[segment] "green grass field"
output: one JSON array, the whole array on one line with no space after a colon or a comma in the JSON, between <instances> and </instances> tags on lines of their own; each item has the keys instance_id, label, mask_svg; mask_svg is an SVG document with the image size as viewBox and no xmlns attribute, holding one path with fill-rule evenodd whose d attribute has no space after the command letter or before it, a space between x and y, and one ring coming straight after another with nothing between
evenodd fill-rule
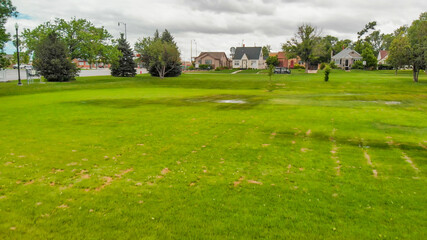
<instances>
[{"instance_id":1,"label":"green grass field","mask_svg":"<svg viewBox=\"0 0 427 240\"><path fill-rule=\"evenodd\" d=\"M332 71L329 82L323 82L323 73L308 75L295 70L292 75L277 75L273 77L277 89L272 92L265 91L269 78L264 74L187 74L177 78L160 79L142 75L132 78L95 77L81 78L69 83L53 83L16 86L16 82L0 83L0 239L425 239L427 232L426 191L427 149L427 75L421 72L419 84L412 83L411 72L402 72L395 76L392 71L358 72Z\"/></svg>"}]
</instances>

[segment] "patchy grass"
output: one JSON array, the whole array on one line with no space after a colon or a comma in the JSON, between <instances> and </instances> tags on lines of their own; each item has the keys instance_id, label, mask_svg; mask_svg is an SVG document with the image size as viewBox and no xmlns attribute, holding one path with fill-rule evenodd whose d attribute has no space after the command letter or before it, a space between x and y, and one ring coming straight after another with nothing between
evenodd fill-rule
<instances>
[{"instance_id":1,"label":"patchy grass","mask_svg":"<svg viewBox=\"0 0 427 240\"><path fill-rule=\"evenodd\" d=\"M323 73L306 75L296 70L290 75L273 76L276 90L267 93L268 76L260 74L186 74L178 78L160 79L142 75L133 78L89 77L68 83L53 83L16 86L16 82L0 84L0 234L2 239L251 239L260 238L283 239L425 239L426 206L427 134L426 108L427 104L427 75L421 74L419 84L412 83L410 72L401 72L396 77L392 71L365 72L361 71L346 72L334 70L328 83L323 82Z\"/></svg>"}]
</instances>

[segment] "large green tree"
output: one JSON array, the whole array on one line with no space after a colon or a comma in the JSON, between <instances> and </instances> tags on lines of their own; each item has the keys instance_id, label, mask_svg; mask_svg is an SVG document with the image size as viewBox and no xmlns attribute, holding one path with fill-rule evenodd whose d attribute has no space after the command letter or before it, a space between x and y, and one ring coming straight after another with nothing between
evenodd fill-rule
<instances>
[{"instance_id":1,"label":"large green tree","mask_svg":"<svg viewBox=\"0 0 427 240\"><path fill-rule=\"evenodd\" d=\"M112 62L111 70L111 74L112 76L121 77L132 77L136 75L136 63L134 62L133 55L134 57L133 52L129 44L121 33L121 37L118 41L118 45L117 48L121 53L121 54L117 60Z\"/></svg>"},{"instance_id":2,"label":"large green tree","mask_svg":"<svg viewBox=\"0 0 427 240\"><path fill-rule=\"evenodd\" d=\"M33 63L34 67L39 71L41 75L45 77L48 81L52 81L59 82L68 81L74 79L77 74L79 70L76 66L71 60L68 56L68 52L65 44L61 38L55 32L51 32L43 39L40 42L35 48L34 52L35 56L35 59Z\"/></svg>"},{"instance_id":3,"label":"large green tree","mask_svg":"<svg viewBox=\"0 0 427 240\"><path fill-rule=\"evenodd\" d=\"M418 82L418 77L420 70L426 68L427 58L427 12L425 12L420 15L419 19L415 20L409 28L408 31L408 37L411 49L410 63L413 67L413 78L414 82Z\"/></svg>"},{"instance_id":4,"label":"large green tree","mask_svg":"<svg viewBox=\"0 0 427 240\"><path fill-rule=\"evenodd\" d=\"M175 77L181 75L181 70L180 55L178 47L169 31L165 30L160 37L158 30L157 29L153 37L146 37L138 41L135 45L135 51L141 55L140 59L151 75L162 78L167 77Z\"/></svg>"},{"instance_id":5,"label":"large green tree","mask_svg":"<svg viewBox=\"0 0 427 240\"><path fill-rule=\"evenodd\" d=\"M361 60L366 62L365 68L366 67L370 69L375 69L377 66L377 58L374 53L373 47L371 46L369 42L366 42L362 45L364 46L362 51L361 56L364 58Z\"/></svg>"},{"instance_id":6,"label":"large green tree","mask_svg":"<svg viewBox=\"0 0 427 240\"><path fill-rule=\"evenodd\" d=\"M394 39L391 44L389 50L389 55L387 60L387 64L388 63L393 66L395 70L395 74L397 75L398 69L403 66L405 65L409 65L411 53L411 47L407 36L403 34L401 34L395 38Z\"/></svg>"},{"instance_id":7,"label":"large green tree","mask_svg":"<svg viewBox=\"0 0 427 240\"><path fill-rule=\"evenodd\" d=\"M80 19L74 18L68 21L58 18L53 21L47 22L38 26L34 29L25 29L22 35L24 47L26 47L28 51L33 52L41 39L45 38L50 32L55 31L66 45L70 57L74 59L75 58L85 59L91 64L95 63L97 59L102 59L106 61L105 63L111 62L110 56L115 56L118 54L102 55L108 51L103 51L104 47L113 46L112 35L103 27L97 27L92 23L85 19Z\"/></svg>"},{"instance_id":8,"label":"large green tree","mask_svg":"<svg viewBox=\"0 0 427 240\"><path fill-rule=\"evenodd\" d=\"M305 64L305 69L307 73L308 71L309 65L318 62L320 57L324 54L324 47L321 41L320 35L316 27L309 24L304 24L299 26L297 32L294 37L282 46L282 48L288 57L291 58L300 57Z\"/></svg>"},{"instance_id":9,"label":"large green tree","mask_svg":"<svg viewBox=\"0 0 427 240\"><path fill-rule=\"evenodd\" d=\"M0 68L4 68L8 62L5 58L4 47L5 47L5 43L9 41L10 39L10 34L6 32L5 25L7 21L8 18L13 16L17 16L16 6L15 8L10 0L0 0Z\"/></svg>"}]
</instances>

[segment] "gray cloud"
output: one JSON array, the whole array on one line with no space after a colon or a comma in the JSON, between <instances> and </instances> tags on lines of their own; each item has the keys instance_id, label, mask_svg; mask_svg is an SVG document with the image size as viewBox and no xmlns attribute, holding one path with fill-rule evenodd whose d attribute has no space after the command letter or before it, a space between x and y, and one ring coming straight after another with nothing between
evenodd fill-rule
<instances>
[{"instance_id":1,"label":"gray cloud","mask_svg":"<svg viewBox=\"0 0 427 240\"><path fill-rule=\"evenodd\" d=\"M240 45L243 39L247 45L271 45L274 50L279 50L282 43L292 37L298 25L305 23L310 23L322 29L323 35L331 34L341 38L355 39L357 34L367 22L376 20L381 31L387 33L404 24L409 24L427 9L427 2L420 0L406 0L404 5L401 1L393 0L379 0L375 1L365 0L356 1L328 0L179 0L126 0L116 1L94 0L90 1L84 0L37 0L28 5L28 0L13 0L20 12L31 17L31 19L10 19L6 26L9 32L13 31L14 22L18 22L22 28L33 28L39 24L57 17L67 19L74 17L88 19L98 26L105 26L116 38L125 28L117 26L117 22L127 22L128 40L133 44L139 38L153 35L156 28L160 30L167 29L171 31L179 45L184 57L188 59L190 55L190 40L197 40L198 51L227 51L232 46Z\"/></svg>"}]
</instances>

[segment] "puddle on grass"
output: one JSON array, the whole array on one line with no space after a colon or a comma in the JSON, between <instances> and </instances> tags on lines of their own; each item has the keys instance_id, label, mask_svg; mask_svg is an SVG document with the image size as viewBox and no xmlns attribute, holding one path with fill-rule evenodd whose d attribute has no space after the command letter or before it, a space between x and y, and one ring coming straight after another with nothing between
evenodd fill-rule
<instances>
[{"instance_id":1,"label":"puddle on grass","mask_svg":"<svg viewBox=\"0 0 427 240\"><path fill-rule=\"evenodd\" d=\"M210 95L212 96L207 96L187 98L171 98L149 99L142 98L134 99L95 99L76 102L71 102L74 103L97 106L116 108L131 108L143 106L151 104L162 104L172 106L193 106L207 104L216 104L211 106L213 106L219 109L249 109L254 107L262 103L266 99L260 96L246 95Z\"/></svg>"},{"instance_id":2,"label":"puddle on grass","mask_svg":"<svg viewBox=\"0 0 427 240\"><path fill-rule=\"evenodd\" d=\"M397 101L388 101L384 103L387 105L398 105L402 103L398 101Z\"/></svg>"},{"instance_id":3,"label":"puddle on grass","mask_svg":"<svg viewBox=\"0 0 427 240\"><path fill-rule=\"evenodd\" d=\"M215 102L220 103L224 103L239 104L243 104L247 103L246 101L242 100L234 99L236 100L219 100Z\"/></svg>"}]
</instances>

